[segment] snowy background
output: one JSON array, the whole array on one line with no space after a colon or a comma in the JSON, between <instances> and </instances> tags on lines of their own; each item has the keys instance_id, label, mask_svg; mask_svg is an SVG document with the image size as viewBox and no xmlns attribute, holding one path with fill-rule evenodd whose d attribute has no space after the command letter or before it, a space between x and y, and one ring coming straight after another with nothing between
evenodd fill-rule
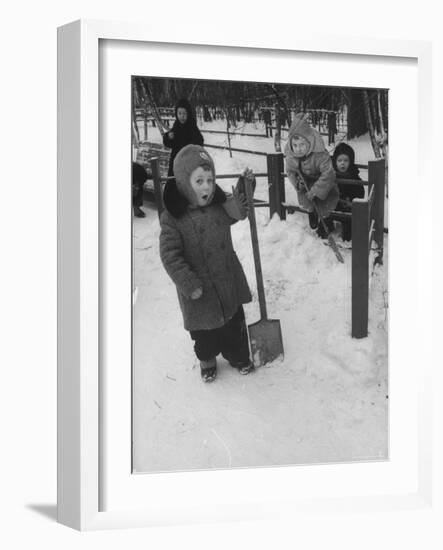
<instances>
[{"instance_id":1,"label":"snowy background","mask_svg":"<svg viewBox=\"0 0 443 550\"><path fill-rule=\"evenodd\" d=\"M242 376L218 356L218 379L212 384L203 384L190 337L183 327L174 284L168 277L159 259L159 222L155 205L145 202L146 219L133 218L133 278L135 303L133 310L133 466L135 472L143 472L373 460L388 459L388 374L387 351L388 301L387 288L388 244L385 236L384 266L376 268L371 277L369 313L369 337L358 340L351 338L351 249L343 248L344 264L339 264L331 249L310 230L306 216L296 212L283 222L276 216L270 221L268 208L256 208L259 240L269 318L281 320L285 359L260 368L248 376ZM234 225L232 231L234 246L245 271L253 296L253 302L244 307L248 325L258 320L259 314L249 223L245 220ZM255 172L266 172L266 157L234 152L231 159L229 152L208 148L219 174L239 172L249 165ZM274 153L274 139L240 136L232 137L232 146ZM356 163L365 164L374 157L368 136L349 142L356 150ZM205 144L227 145L227 136L203 133ZM267 199L267 180L258 179L256 198ZM288 181L286 185L286 202L297 204L296 195ZM201 129L225 129L224 121L199 124ZM259 123L242 126L244 133L265 132ZM160 142L160 133L149 126L149 141ZM219 180L218 184L228 192L235 181ZM336 239L341 245L340 228L337 223ZM361 176L365 180L368 174L362 169Z\"/></svg>"}]
</instances>

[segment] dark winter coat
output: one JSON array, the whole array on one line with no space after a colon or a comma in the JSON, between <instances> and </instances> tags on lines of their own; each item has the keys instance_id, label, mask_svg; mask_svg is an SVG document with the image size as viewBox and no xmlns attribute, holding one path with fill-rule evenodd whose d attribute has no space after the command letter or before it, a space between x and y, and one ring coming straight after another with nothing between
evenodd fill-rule
<instances>
[{"instance_id":1,"label":"dark winter coat","mask_svg":"<svg viewBox=\"0 0 443 550\"><path fill-rule=\"evenodd\" d=\"M161 214L160 253L162 262L167 272L177 287L179 303L182 311L185 329L189 331L214 329L223 326L234 316L240 305L251 301L251 295L244 272L233 248L230 226L235 222L225 211L226 196L217 185L210 205L206 207L190 207L187 199L180 194L177 189L164 199L166 210ZM199 299L191 300L191 293L202 287L203 293ZM175 182L170 182L173 190Z\"/></svg>"},{"instance_id":2,"label":"dark winter coat","mask_svg":"<svg viewBox=\"0 0 443 550\"><path fill-rule=\"evenodd\" d=\"M358 167L355 164L355 153L352 147L343 142L338 144L334 151L332 158L332 163L338 179L342 179L361 180ZM365 193L363 185L353 184L342 184L338 183L340 198L345 201L351 201L355 198L364 198ZM349 158L350 162L349 169L345 172L339 172L337 168L337 158L344 154Z\"/></svg>"},{"instance_id":3,"label":"dark winter coat","mask_svg":"<svg viewBox=\"0 0 443 550\"><path fill-rule=\"evenodd\" d=\"M175 113L176 119L170 131L164 134L163 142L166 147L171 148L171 153L169 163L168 177L173 175L173 162L178 152L185 146L190 144L199 145L203 145L203 137L197 126L190 103L184 99L179 101L175 109ZM179 108L185 108L188 114L187 121L183 124L177 119L177 112ZM169 136L169 132L174 132L174 137L172 140Z\"/></svg>"},{"instance_id":4,"label":"dark winter coat","mask_svg":"<svg viewBox=\"0 0 443 550\"><path fill-rule=\"evenodd\" d=\"M148 178L148 174L143 166L135 162L132 162L132 198L133 206L143 206L143 190L144 184Z\"/></svg>"},{"instance_id":5,"label":"dark winter coat","mask_svg":"<svg viewBox=\"0 0 443 550\"><path fill-rule=\"evenodd\" d=\"M308 189L314 189L316 198L316 204L322 216L327 217L336 207L339 197L335 174L330 157L319 134L302 116L298 115L294 119L288 134L288 139L285 149L286 168L289 179L296 190L300 206L311 212L314 208L312 202L306 196L306 192L302 179L306 182ZM302 158L297 158L292 150L291 139L298 134L307 140L310 147L307 154Z\"/></svg>"}]
</instances>

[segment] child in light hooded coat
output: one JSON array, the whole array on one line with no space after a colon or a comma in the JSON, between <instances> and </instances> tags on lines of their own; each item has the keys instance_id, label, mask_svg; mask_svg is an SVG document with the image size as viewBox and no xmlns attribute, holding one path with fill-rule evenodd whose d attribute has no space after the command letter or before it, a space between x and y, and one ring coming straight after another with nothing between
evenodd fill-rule
<instances>
[{"instance_id":1,"label":"child in light hooded coat","mask_svg":"<svg viewBox=\"0 0 443 550\"><path fill-rule=\"evenodd\" d=\"M288 140L285 148L286 170L290 181L296 190L300 206L309 212L310 227L314 229L318 227L317 234L324 239L326 235L321 224L319 225L313 202L315 202L320 214L324 219L329 231L333 229L333 222L330 218L330 214L336 207L339 197L339 193L336 181L336 177L330 156L326 149L321 135L309 124L304 115L300 113L296 115L289 131ZM306 182L307 191L304 184Z\"/></svg>"}]
</instances>

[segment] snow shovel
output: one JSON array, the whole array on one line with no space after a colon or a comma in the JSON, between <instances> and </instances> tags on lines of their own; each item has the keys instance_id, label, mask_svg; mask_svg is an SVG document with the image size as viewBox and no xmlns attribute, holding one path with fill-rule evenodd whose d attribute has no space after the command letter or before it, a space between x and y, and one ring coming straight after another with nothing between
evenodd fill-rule
<instances>
[{"instance_id":1,"label":"snow shovel","mask_svg":"<svg viewBox=\"0 0 443 550\"><path fill-rule=\"evenodd\" d=\"M344 260L332 235L325 223L323 218L315 201L316 200L311 200L315 211L318 217L319 222L322 226L327 236L328 241L336 257L340 263L344 263ZM296 172L304 187L306 192L310 191L303 176L300 171Z\"/></svg>"},{"instance_id":2,"label":"snow shovel","mask_svg":"<svg viewBox=\"0 0 443 550\"><path fill-rule=\"evenodd\" d=\"M284 354L280 321L267 318L267 313L262 272L259 248L252 187L249 180L245 178L245 188L248 207L248 216L250 225L256 276L261 319L259 321L248 326L248 330L253 364L257 367L273 361Z\"/></svg>"}]
</instances>

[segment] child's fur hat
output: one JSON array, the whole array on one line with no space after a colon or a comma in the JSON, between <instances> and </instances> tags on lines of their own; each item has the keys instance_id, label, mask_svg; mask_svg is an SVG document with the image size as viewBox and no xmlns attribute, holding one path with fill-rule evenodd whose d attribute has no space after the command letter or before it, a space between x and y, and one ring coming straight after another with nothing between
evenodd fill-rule
<instances>
[{"instance_id":1,"label":"child's fur hat","mask_svg":"<svg viewBox=\"0 0 443 550\"><path fill-rule=\"evenodd\" d=\"M332 158L334 167L336 170L336 163L338 156L343 155L349 156L348 157L350 162L350 166L355 164L355 152L353 148L345 142L342 142L337 145L335 149Z\"/></svg>"},{"instance_id":2,"label":"child's fur hat","mask_svg":"<svg viewBox=\"0 0 443 550\"><path fill-rule=\"evenodd\" d=\"M190 184L190 176L195 169L201 166L211 170L215 180L215 168L213 160L207 151L202 146L190 144L181 149L175 158L173 164L173 171L176 181L177 188L181 194L187 198L190 204L196 204L196 199L195 194Z\"/></svg>"}]
</instances>

